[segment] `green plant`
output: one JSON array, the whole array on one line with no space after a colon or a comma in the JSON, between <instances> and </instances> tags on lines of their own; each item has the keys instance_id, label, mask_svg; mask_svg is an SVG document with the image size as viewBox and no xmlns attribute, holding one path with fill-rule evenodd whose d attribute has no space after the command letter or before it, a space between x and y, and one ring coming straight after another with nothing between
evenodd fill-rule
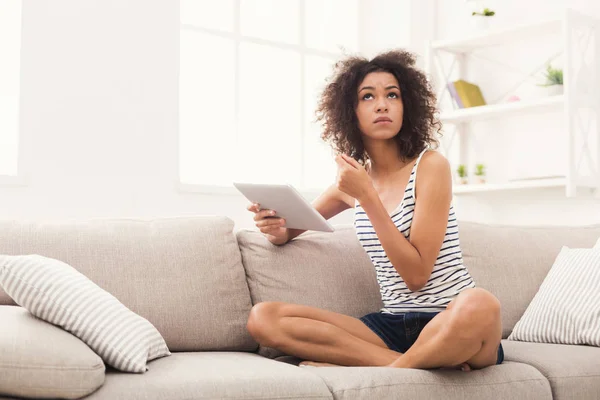
<instances>
[{"instance_id":1,"label":"green plant","mask_svg":"<svg viewBox=\"0 0 600 400\"><path fill-rule=\"evenodd\" d=\"M458 172L459 177L463 178L467 176L466 168L465 165L461 164L460 164L457 169L457 174Z\"/></svg>"},{"instance_id":2,"label":"green plant","mask_svg":"<svg viewBox=\"0 0 600 400\"><path fill-rule=\"evenodd\" d=\"M484 176L485 174L485 165L483 164L476 164L476 168L475 175L478 176Z\"/></svg>"},{"instance_id":3,"label":"green plant","mask_svg":"<svg viewBox=\"0 0 600 400\"><path fill-rule=\"evenodd\" d=\"M549 64L544 75L546 79L546 83L539 86L543 86L562 85L563 83L563 70L561 69L554 68L550 65Z\"/></svg>"},{"instance_id":4,"label":"green plant","mask_svg":"<svg viewBox=\"0 0 600 400\"><path fill-rule=\"evenodd\" d=\"M472 16L476 15L485 16L494 16L495 14L496 13L488 8L486 8L481 12L472 12Z\"/></svg>"}]
</instances>

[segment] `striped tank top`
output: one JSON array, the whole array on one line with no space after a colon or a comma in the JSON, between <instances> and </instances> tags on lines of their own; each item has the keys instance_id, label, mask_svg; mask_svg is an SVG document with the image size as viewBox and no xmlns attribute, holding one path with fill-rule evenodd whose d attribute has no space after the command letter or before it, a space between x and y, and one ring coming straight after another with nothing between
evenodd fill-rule
<instances>
[{"instance_id":1,"label":"striped tank top","mask_svg":"<svg viewBox=\"0 0 600 400\"><path fill-rule=\"evenodd\" d=\"M443 311L451 301L464 289L475 286L474 282L463 263L462 254L459 243L457 218L452 204L450 208L446 231L443 243L429 279L425 286L419 292L413 292L409 289L388 258L380 242L368 217L358 202L356 202L354 217L355 230L359 240L374 265L384 306L381 310L382 313L395 314L413 311L428 312L434 312ZM427 148L419 156L414 165L401 202L390 216L395 225L406 238L410 240L410 232L416 200L414 196L418 165Z\"/></svg>"}]
</instances>

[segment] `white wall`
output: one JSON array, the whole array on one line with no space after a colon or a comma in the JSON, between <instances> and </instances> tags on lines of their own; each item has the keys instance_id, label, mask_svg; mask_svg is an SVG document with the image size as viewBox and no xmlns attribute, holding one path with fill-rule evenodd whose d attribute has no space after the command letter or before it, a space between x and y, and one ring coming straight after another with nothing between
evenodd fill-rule
<instances>
[{"instance_id":1,"label":"white wall","mask_svg":"<svg viewBox=\"0 0 600 400\"><path fill-rule=\"evenodd\" d=\"M179 17L177 2L172 0L55 0L51 3L23 0L21 103L20 119L22 139L22 160L29 183L22 187L0 187L0 218L55 219L89 217L143 217L200 214L227 215L236 221L237 227L252 227L251 215L245 210L246 202L240 195L217 195L182 193L177 190L177 89ZM598 203L550 201L527 207L522 197L511 197L494 208L487 202L462 208L464 217L519 222L546 222L554 219L557 210L565 206L577 221L587 220ZM418 49L422 37L433 33L431 23L407 30L406 26L393 25L388 36L377 21L363 24L364 32L363 45L372 51L395 44L395 36L400 45ZM408 7L406 3L379 0L383 6L372 17L395 15L405 23L416 18L421 5ZM334 223L351 221L347 212L334 219ZM506 212L513 206L520 211L516 214ZM378 30L370 30L369 26L379 26Z\"/></svg>"},{"instance_id":2,"label":"white wall","mask_svg":"<svg viewBox=\"0 0 600 400\"><path fill-rule=\"evenodd\" d=\"M182 195L176 192L177 160L177 98L179 11L175 1L113 0L58 0L50 3L25 0L23 4L21 114L22 158L29 184L24 187L0 187L0 212L2 217L27 218L44 218L171 215L197 213L226 213L237 206L233 199L221 199L216 203L211 196Z\"/></svg>"},{"instance_id":3,"label":"white wall","mask_svg":"<svg viewBox=\"0 0 600 400\"><path fill-rule=\"evenodd\" d=\"M89 215L124 215L159 211L165 205L173 202L173 179L175 172L175 148L174 134L177 124L177 52L178 18L177 9L167 2L58 0L51 3L24 0L23 7L20 120L23 164L30 185L20 188L1 188L0 209L3 217L59 217Z\"/></svg>"}]
</instances>

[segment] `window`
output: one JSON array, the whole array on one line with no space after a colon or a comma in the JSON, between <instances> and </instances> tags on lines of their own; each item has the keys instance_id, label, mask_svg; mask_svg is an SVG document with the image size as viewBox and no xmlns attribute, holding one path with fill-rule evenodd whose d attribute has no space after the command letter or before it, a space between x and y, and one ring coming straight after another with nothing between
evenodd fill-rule
<instances>
[{"instance_id":1,"label":"window","mask_svg":"<svg viewBox=\"0 0 600 400\"><path fill-rule=\"evenodd\" d=\"M21 0L3 0L0 4L0 121L0 176L17 176L19 127L18 125L19 117L20 50L21 34Z\"/></svg>"},{"instance_id":2,"label":"window","mask_svg":"<svg viewBox=\"0 0 600 400\"><path fill-rule=\"evenodd\" d=\"M234 181L289 183L302 189L322 189L333 182L336 169L329 146L320 139L321 127L314 121L318 97L333 66L343 53L355 53L358 49L358 0L218 0L181 0L179 108L179 161L180 181L185 184L228 186Z\"/></svg>"}]
</instances>

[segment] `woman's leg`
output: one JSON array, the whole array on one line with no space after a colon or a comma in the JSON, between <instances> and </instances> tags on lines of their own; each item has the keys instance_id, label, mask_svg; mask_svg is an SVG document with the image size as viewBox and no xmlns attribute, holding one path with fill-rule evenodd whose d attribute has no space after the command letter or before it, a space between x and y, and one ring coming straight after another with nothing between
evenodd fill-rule
<instances>
[{"instance_id":1,"label":"woman's leg","mask_svg":"<svg viewBox=\"0 0 600 400\"><path fill-rule=\"evenodd\" d=\"M408 368L420 368L424 369L456 366L466 362L471 368L482 368L496 364L498 346L500 342L502 333L500 313L500 303L492 294L483 289L476 288L463 291L450 303L446 310L434 317L424 328L413 346L389 366Z\"/></svg>"},{"instance_id":2,"label":"woman's leg","mask_svg":"<svg viewBox=\"0 0 600 400\"><path fill-rule=\"evenodd\" d=\"M247 329L255 340L261 345L278 349L286 353L303 359L348 366L378 366L389 365L402 354L389 349L382 340L363 323L359 319L344 315L308 306L278 302L263 302L257 304L252 308L247 325Z\"/></svg>"}]
</instances>

